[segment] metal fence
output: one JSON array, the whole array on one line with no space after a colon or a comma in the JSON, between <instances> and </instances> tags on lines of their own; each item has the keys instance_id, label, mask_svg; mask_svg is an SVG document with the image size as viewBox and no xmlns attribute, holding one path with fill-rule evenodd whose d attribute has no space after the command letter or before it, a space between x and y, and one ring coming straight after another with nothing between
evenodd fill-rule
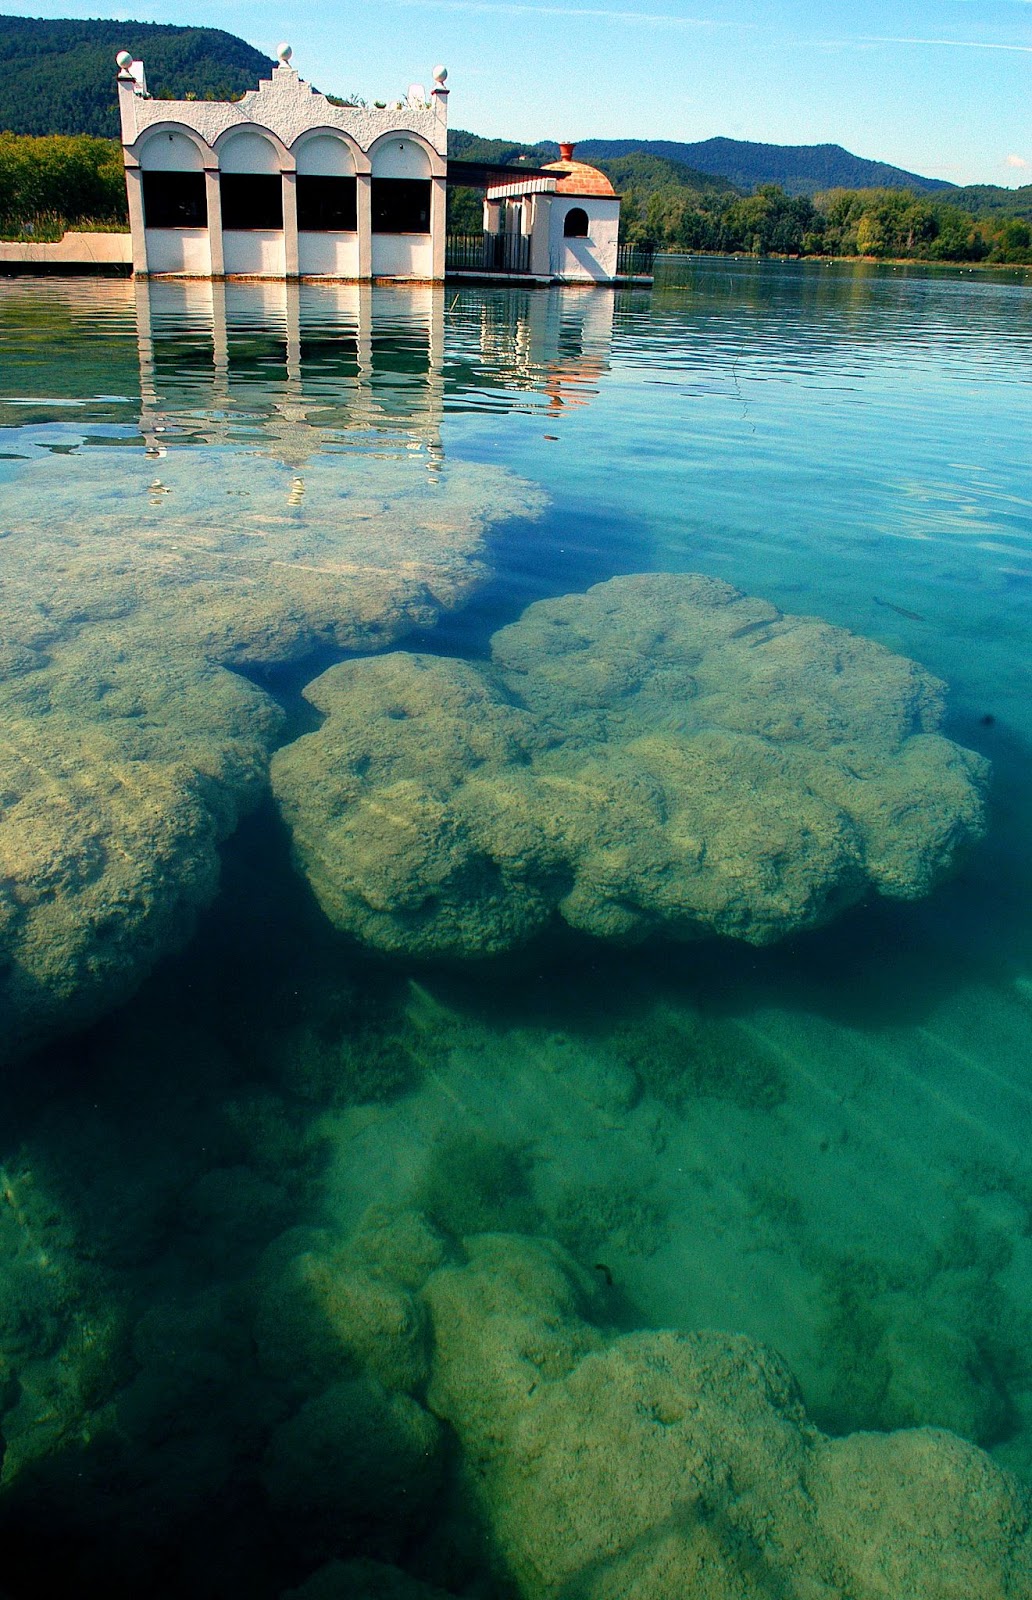
<instances>
[{"instance_id":1,"label":"metal fence","mask_svg":"<svg viewBox=\"0 0 1032 1600\"><path fill-rule=\"evenodd\" d=\"M446 270L493 274L527 274L530 269L530 237L521 233L498 232L469 236L449 236L446 241ZM656 251L651 244L621 244L618 249L617 272L620 276L652 276Z\"/></svg>"},{"instance_id":2,"label":"metal fence","mask_svg":"<svg viewBox=\"0 0 1032 1600\"><path fill-rule=\"evenodd\" d=\"M446 241L446 270L491 273L519 274L528 272L530 264L530 237L517 233L498 232L471 236L449 236Z\"/></svg>"},{"instance_id":3,"label":"metal fence","mask_svg":"<svg viewBox=\"0 0 1032 1600\"><path fill-rule=\"evenodd\" d=\"M653 244L631 244L625 243L618 246L617 265L617 273L621 276L649 276L653 274L656 250Z\"/></svg>"}]
</instances>

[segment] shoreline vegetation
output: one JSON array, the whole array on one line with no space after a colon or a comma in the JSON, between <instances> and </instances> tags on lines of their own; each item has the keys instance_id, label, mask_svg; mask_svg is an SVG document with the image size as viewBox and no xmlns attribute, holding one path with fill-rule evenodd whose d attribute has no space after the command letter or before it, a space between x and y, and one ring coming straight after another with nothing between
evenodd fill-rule
<instances>
[{"instance_id":1,"label":"shoreline vegetation","mask_svg":"<svg viewBox=\"0 0 1032 1600\"><path fill-rule=\"evenodd\" d=\"M1011 192L985 186L931 193L905 188L830 188L811 195L793 194L775 183L761 183L749 194L724 179L690 169L682 163L643 152L594 162L609 178L621 199L621 242L692 254L799 257L1020 265L1032 264L1032 185ZM479 232L481 198L476 190L449 190L449 232ZM495 141L471 141L462 156L485 159L518 158L519 147L495 148Z\"/></svg>"},{"instance_id":2,"label":"shoreline vegetation","mask_svg":"<svg viewBox=\"0 0 1032 1600\"><path fill-rule=\"evenodd\" d=\"M1032 186L1013 192L1013 210L997 191L951 191L948 199L904 189L832 189L812 196L791 195L776 184L761 184L752 194L668 160L642 153L599 163L622 198L621 240L664 252L716 255L1006 266L1032 266ZM60 239L66 230L126 232L129 222L120 142L87 135L21 135L0 131L0 239L47 241ZM449 190L449 232L476 233L481 228L481 197L478 191L459 187ZM967 207L957 197L969 196Z\"/></svg>"}]
</instances>

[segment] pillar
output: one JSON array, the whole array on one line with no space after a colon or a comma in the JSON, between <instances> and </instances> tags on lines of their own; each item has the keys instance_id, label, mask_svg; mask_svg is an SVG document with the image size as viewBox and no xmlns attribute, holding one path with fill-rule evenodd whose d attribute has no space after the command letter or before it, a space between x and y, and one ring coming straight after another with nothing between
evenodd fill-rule
<instances>
[{"instance_id":1,"label":"pillar","mask_svg":"<svg viewBox=\"0 0 1032 1600\"><path fill-rule=\"evenodd\" d=\"M431 178L431 213L430 217L433 259L432 276L435 281L443 281L445 276L446 250L446 180L443 176Z\"/></svg>"},{"instance_id":2,"label":"pillar","mask_svg":"<svg viewBox=\"0 0 1032 1600\"><path fill-rule=\"evenodd\" d=\"M205 167L205 177L211 276L215 278L221 278L225 275L219 173L216 167Z\"/></svg>"},{"instance_id":3,"label":"pillar","mask_svg":"<svg viewBox=\"0 0 1032 1600\"><path fill-rule=\"evenodd\" d=\"M281 172L284 245L284 269L286 278L297 278L299 274L299 261L297 207L296 172L292 171Z\"/></svg>"},{"instance_id":4,"label":"pillar","mask_svg":"<svg viewBox=\"0 0 1032 1600\"><path fill-rule=\"evenodd\" d=\"M140 275L148 272L143 201L142 172L138 166L126 167L127 194L132 247L132 262L134 274Z\"/></svg>"},{"instance_id":5,"label":"pillar","mask_svg":"<svg viewBox=\"0 0 1032 1600\"><path fill-rule=\"evenodd\" d=\"M531 237L529 269L532 275L546 277L551 275L550 254L550 234L552 197L547 194L537 193L532 198L532 215L530 227Z\"/></svg>"},{"instance_id":6,"label":"pillar","mask_svg":"<svg viewBox=\"0 0 1032 1600\"><path fill-rule=\"evenodd\" d=\"M358 272L360 280L372 278L372 239L371 174L359 172L356 177L357 221L358 243Z\"/></svg>"}]
</instances>

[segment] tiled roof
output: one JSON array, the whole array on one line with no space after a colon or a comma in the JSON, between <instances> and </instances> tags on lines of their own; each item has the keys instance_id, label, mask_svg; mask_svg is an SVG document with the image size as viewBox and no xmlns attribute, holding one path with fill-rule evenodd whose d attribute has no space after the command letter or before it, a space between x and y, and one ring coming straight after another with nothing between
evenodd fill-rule
<instances>
[{"instance_id":1,"label":"tiled roof","mask_svg":"<svg viewBox=\"0 0 1032 1600\"><path fill-rule=\"evenodd\" d=\"M587 164L572 160L562 160L549 164L542 169L560 174L556 187L559 194L589 196L614 196L615 192L609 179L599 170Z\"/></svg>"}]
</instances>

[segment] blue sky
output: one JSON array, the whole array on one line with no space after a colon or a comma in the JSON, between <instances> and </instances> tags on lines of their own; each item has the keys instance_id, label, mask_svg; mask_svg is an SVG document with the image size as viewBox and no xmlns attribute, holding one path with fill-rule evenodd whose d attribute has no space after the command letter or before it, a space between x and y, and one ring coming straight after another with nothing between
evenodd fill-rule
<instances>
[{"instance_id":1,"label":"blue sky","mask_svg":"<svg viewBox=\"0 0 1032 1600\"><path fill-rule=\"evenodd\" d=\"M290 40L300 74L324 89L392 99L414 81L428 83L435 62L448 65L452 124L486 135L521 138L637 137L694 140L719 135L781 143L838 142L859 154L956 182L1032 183L1032 0L823 0L782 0L765 6L757 0L374 0L368 7L317 0L163 0L107 10L97 1L53 0L32 14L58 16L105 15L223 27L273 54L279 40ZM22 15L26 7L0 0L0 11Z\"/></svg>"}]
</instances>

